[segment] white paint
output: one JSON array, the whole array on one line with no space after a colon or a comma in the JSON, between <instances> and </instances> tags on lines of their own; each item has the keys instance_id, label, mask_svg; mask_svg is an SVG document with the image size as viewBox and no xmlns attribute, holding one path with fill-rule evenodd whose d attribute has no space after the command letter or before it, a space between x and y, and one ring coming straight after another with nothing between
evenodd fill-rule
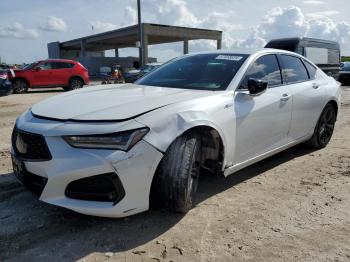
<instances>
[{"instance_id":1,"label":"white paint","mask_svg":"<svg viewBox=\"0 0 350 262\"><path fill-rule=\"evenodd\" d=\"M30 132L43 134L54 159L43 162L25 162L26 167L30 172L48 178L48 182L40 198L43 201L71 209L86 214L113 217L120 217L148 210L149 193L154 173L164 153L171 143L188 129L201 126L208 126L216 129L222 139L224 147L224 155L223 172L227 176L244 167L310 138L320 115L328 101L333 100L340 104L340 85L332 78L327 76L318 68L315 80L296 84L271 88L257 96L252 96L245 90L236 90L247 69L256 58L264 54L279 53L296 54L279 50L263 49L250 52L251 56L245 61L228 87L226 91L201 91L134 85L97 86L67 93L51 98L33 106L32 111L38 115L61 119L89 120L130 119L126 121L116 122L81 122L44 120L32 116L30 109L21 115L16 122L18 128ZM75 200L64 197L65 186L72 180L109 172L117 172L126 191L126 197L114 207L109 203ZM128 152L71 148L62 138L63 135L84 135L109 133L130 130L149 126L150 132ZM282 99L286 93L289 99ZM221 54L219 50L211 53Z\"/></svg>"}]
</instances>

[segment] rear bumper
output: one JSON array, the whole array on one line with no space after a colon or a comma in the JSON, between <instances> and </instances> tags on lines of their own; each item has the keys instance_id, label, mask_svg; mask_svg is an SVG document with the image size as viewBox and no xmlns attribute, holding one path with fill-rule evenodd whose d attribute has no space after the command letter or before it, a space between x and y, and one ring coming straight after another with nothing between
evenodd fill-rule
<instances>
[{"instance_id":1,"label":"rear bumper","mask_svg":"<svg viewBox=\"0 0 350 262\"><path fill-rule=\"evenodd\" d=\"M85 86L86 84L87 86L90 82L89 76L87 72L86 74L84 74L83 78Z\"/></svg>"}]
</instances>

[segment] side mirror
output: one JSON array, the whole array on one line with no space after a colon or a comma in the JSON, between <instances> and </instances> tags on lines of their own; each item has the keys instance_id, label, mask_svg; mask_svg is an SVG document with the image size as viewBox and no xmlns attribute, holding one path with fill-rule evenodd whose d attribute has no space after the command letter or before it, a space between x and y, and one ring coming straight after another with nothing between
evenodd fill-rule
<instances>
[{"instance_id":1,"label":"side mirror","mask_svg":"<svg viewBox=\"0 0 350 262\"><path fill-rule=\"evenodd\" d=\"M42 69L39 67L35 67L34 70L36 72L40 71Z\"/></svg>"},{"instance_id":2,"label":"side mirror","mask_svg":"<svg viewBox=\"0 0 350 262\"><path fill-rule=\"evenodd\" d=\"M265 91L266 91L268 84L266 81L256 79L252 78L249 78L248 81L248 88L250 95L254 96L259 95Z\"/></svg>"}]
</instances>

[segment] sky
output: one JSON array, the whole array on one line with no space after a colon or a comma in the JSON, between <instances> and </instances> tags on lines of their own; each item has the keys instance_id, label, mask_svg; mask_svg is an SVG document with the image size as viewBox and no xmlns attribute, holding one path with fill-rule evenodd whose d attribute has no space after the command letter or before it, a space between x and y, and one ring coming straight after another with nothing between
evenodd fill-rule
<instances>
[{"instance_id":1,"label":"sky","mask_svg":"<svg viewBox=\"0 0 350 262\"><path fill-rule=\"evenodd\" d=\"M223 30L222 49L249 48L263 47L270 39L282 37L307 36L339 41L342 55L350 55L350 17L348 13L350 9L350 0L183 0L141 0L142 6L142 21L145 22ZM110 30L137 23L136 0L13 0L9 1L0 0L0 57L2 62L13 63L27 63L37 60L47 58L47 43L55 41L64 41ZM149 46L149 56L157 57L159 61L165 61L182 54L182 44L178 43ZM208 40L190 41L189 48L190 52L216 49L216 42ZM120 49L120 56L133 55L137 56L138 52L136 48ZM113 52L106 52L107 57Z\"/></svg>"}]
</instances>

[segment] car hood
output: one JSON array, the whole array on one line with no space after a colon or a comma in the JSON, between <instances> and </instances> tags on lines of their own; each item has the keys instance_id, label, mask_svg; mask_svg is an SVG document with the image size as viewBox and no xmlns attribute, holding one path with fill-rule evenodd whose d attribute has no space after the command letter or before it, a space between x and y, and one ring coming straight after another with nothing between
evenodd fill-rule
<instances>
[{"instance_id":1,"label":"car hood","mask_svg":"<svg viewBox=\"0 0 350 262\"><path fill-rule=\"evenodd\" d=\"M33 115L40 117L56 120L60 120L67 121L71 120L80 121L123 121L134 118L146 113L168 105L210 95L213 91L188 90L182 89L145 86L133 84L125 84L121 85L110 85L107 87L104 85L92 87L88 87L75 91L68 92L61 95L55 96L45 100L33 106L31 110Z\"/></svg>"}]
</instances>

